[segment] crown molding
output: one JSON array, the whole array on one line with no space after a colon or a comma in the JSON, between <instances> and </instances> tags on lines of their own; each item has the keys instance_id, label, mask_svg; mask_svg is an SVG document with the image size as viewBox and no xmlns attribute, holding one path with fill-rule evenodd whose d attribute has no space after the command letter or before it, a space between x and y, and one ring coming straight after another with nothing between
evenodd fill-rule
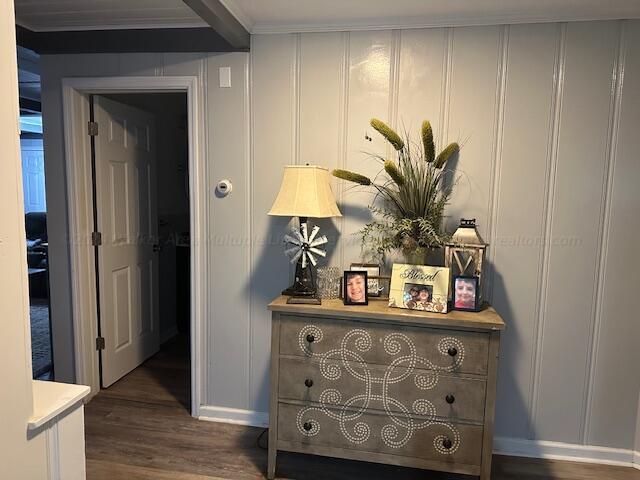
<instances>
[{"instance_id":1,"label":"crown molding","mask_svg":"<svg viewBox=\"0 0 640 480\"><path fill-rule=\"evenodd\" d=\"M219 0L239 22L252 34L304 33L375 30L408 29L449 27L482 26L509 24L544 23L587 21L620 20L622 16L618 14L586 15L582 16L560 15L536 16L492 15L480 16L476 15L447 17L436 19L427 16L406 18L401 17L389 19L363 19L355 21L342 21L315 23L272 23L255 21L242 9L236 0ZM633 15L626 15L625 18L640 18L640 13Z\"/></svg>"}]
</instances>

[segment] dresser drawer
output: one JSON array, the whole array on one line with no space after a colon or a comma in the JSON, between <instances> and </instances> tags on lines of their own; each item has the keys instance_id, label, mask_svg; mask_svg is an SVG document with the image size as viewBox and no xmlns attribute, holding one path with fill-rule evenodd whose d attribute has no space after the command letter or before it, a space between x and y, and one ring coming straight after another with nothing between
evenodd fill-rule
<instances>
[{"instance_id":1,"label":"dresser drawer","mask_svg":"<svg viewBox=\"0 0 640 480\"><path fill-rule=\"evenodd\" d=\"M279 403L278 408L278 439L313 446L322 446L369 452L384 453L433 461L457 463L468 465L480 465L483 428L480 426L430 421L426 419L397 413L385 414L366 411L362 412L339 409L326 409L309 406L302 406Z\"/></svg>"},{"instance_id":2,"label":"dresser drawer","mask_svg":"<svg viewBox=\"0 0 640 480\"><path fill-rule=\"evenodd\" d=\"M389 410L393 411L418 413L428 411L430 415L453 421L461 419L478 422L483 422L486 382L481 379L461 378L437 372L400 367L371 365L328 359L318 362L300 357L286 357L279 360L280 371L287 373L280 376L278 391L279 399L314 402L329 407L345 405L355 408L365 408L383 411Z\"/></svg>"},{"instance_id":3,"label":"dresser drawer","mask_svg":"<svg viewBox=\"0 0 640 480\"><path fill-rule=\"evenodd\" d=\"M462 331L423 327L402 327L391 325L335 319L324 319L317 317L298 317L291 315L283 315L280 338L280 353L318 359L334 359L359 363L383 365L393 365L397 367L429 369L440 372L455 372L487 375L489 337L487 333Z\"/></svg>"}]
</instances>

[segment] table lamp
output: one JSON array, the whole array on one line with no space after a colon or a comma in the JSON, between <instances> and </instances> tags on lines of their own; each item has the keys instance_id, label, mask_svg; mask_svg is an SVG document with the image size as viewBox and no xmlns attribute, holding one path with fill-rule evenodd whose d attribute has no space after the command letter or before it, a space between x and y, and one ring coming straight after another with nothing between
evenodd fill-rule
<instances>
[{"instance_id":1,"label":"table lamp","mask_svg":"<svg viewBox=\"0 0 640 480\"><path fill-rule=\"evenodd\" d=\"M330 187L330 177L328 169L322 167L310 165L301 166L297 165L285 166L283 179L277 198L268 214L274 216L284 216L299 217L300 229L292 231L290 235L285 235L285 240L288 244L285 253L291 257L291 263L296 262L295 277L293 284L281 293L293 297L315 297L316 291L316 286L311 268L316 266L318 255L323 257L327 254L319 247L328 242L325 235L318 237L319 227L315 226L310 232L306 221L309 217L318 218L338 217L342 216L338 208Z\"/></svg>"}]
</instances>

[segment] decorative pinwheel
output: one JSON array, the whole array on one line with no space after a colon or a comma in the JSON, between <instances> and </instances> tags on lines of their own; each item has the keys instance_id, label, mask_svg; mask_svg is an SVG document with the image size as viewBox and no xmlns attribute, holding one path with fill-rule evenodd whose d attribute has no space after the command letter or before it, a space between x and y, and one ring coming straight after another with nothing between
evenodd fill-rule
<instances>
[{"instance_id":1,"label":"decorative pinwheel","mask_svg":"<svg viewBox=\"0 0 640 480\"><path fill-rule=\"evenodd\" d=\"M318 247L329 242L325 234L317 238L316 237L320 229L318 226L314 226L310 235L308 233L307 222L300 224L300 231L293 229L291 233L284 236L284 240L288 244L288 248L285 250L285 254L289 257L292 264L300 260L302 268L305 269L309 261L314 267L318 264L314 254L322 257L326 257L326 252Z\"/></svg>"}]
</instances>

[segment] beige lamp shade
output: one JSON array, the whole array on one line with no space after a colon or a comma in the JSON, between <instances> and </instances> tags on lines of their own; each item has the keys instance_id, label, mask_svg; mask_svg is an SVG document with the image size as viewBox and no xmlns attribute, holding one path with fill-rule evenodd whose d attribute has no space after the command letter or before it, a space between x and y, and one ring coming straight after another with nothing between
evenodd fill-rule
<instances>
[{"instance_id":1,"label":"beige lamp shade","mask_svg":"<svg viewBox=\"0 0 640 480\"><path fill-rule=\"evenodd\" d=\"M277 198L268 214L276 216L289 216L321 218L342 216L338 208L331 189L329 173L327 169L317 166L294 166L285 166L283 180Z\"/></svg>"}]
</instances>

